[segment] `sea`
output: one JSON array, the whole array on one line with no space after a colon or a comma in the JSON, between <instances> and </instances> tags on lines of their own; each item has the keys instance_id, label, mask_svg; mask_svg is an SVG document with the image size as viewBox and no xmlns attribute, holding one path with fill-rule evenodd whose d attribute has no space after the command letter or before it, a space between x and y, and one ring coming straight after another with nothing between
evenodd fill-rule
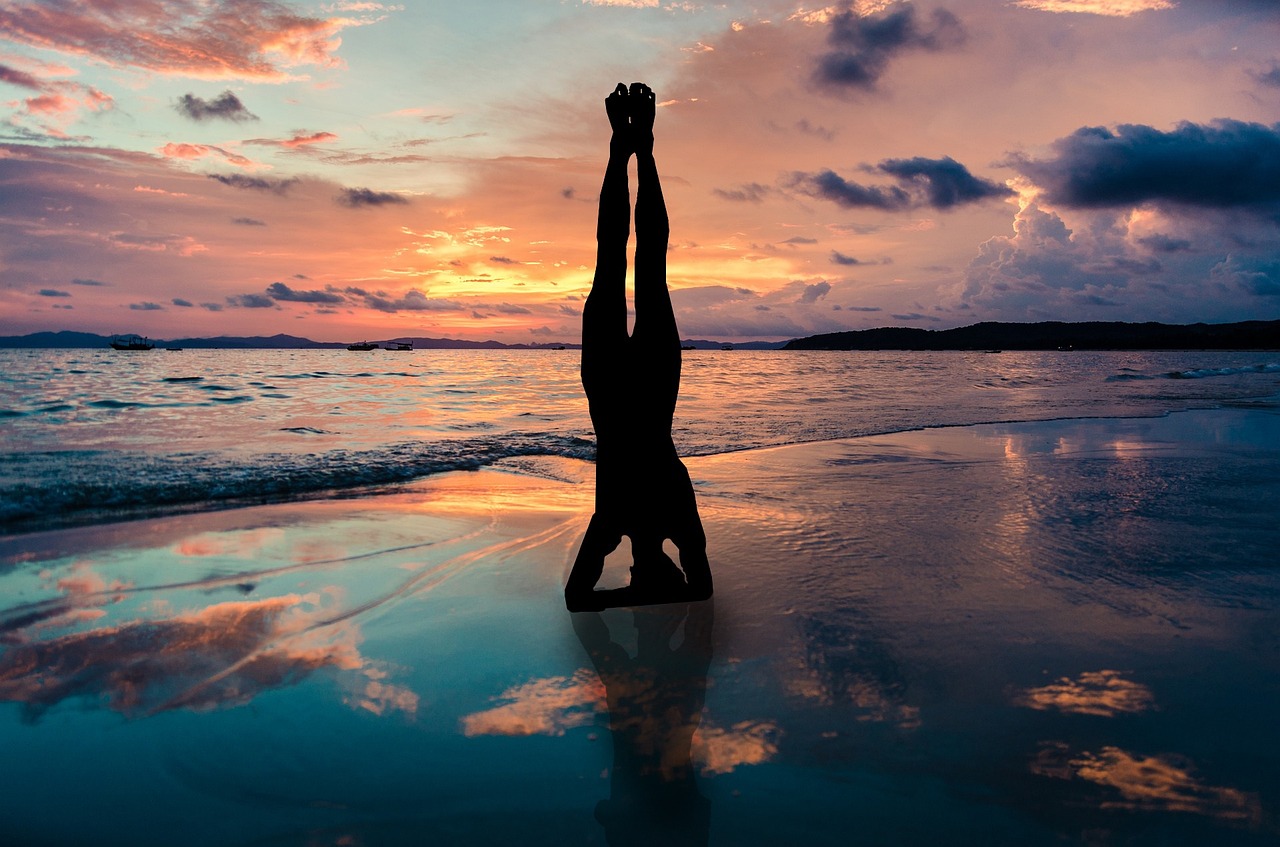
<instances>
[{"instance_id":1,"label":"sea","mask_svg":"<svg viewBox=\"0 0 1280 847\"><path fill-rule=\"evenodd\" d=\"M420 350L416 351L178 350L127 351L69 349L0 351L0 536L242 505L387 491L437 473L476 469L536 455L593 460L594 441L575 350ZM1181 410L1239 405L1274 405L1280 393L1280 352L1115 352L689 351L684 354L681 391L673 435L682 456L705 456L764 447L969 424L1075 418L1159 416Z\"/></svg>"}]
</instances>

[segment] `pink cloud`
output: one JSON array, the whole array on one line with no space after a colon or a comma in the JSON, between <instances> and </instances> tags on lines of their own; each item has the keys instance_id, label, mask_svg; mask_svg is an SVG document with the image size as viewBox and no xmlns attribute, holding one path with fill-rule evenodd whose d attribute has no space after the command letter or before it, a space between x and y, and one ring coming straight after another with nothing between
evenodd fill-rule
<instances>
[{"instance_id":1,"label":"pink cloud","mask_svg":"<svg viewBox=\"0 0 1280 847\"><path fill-rule=\"evenodd\" d=\"M162 156L172 159L194 160L212 155L220 157L231 164L245 169L257 167L258 163L246 157L213 145L208 145L170 142L158 149Z\"/></svg>"},{"instance_id":2,"label":"pink cloud","mask_svg":"<svg viewBox=\"0 0 1280 847\"><path fill-rule=\"evenodd\" d=\"M281 80L288 77L281 68L300 65L341 66L341 61L335 54L341 43L338 33L345 28L374 22L377 18L332 17L326 19L306 16L275 0L249 0L232 4L209 4L187 0L165 3L121 3L105 0L68 4L45 1L0 8L0 24L9 39L32 46L91 57L114 66L129 66L169 75L213 79Z\"/></svg>"},{"instance_id":3,"label":"pink cloud","mask_svg":"<svg viewBox=\"0 0 1280 847\"><path fill-rule=\"evenodd\" d=\"M300 148L308 145L338 140L338 136L334 133L323 131L308 134L297 130L291 138L282 140L263 138L248 139L245 144L291 148Z\"/></svg>"}]
</instances>

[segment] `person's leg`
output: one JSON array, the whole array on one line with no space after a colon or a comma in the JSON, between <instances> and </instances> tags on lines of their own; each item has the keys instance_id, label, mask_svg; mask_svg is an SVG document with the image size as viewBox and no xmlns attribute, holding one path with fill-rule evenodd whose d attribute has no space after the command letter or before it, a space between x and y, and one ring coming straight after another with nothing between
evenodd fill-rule
<instances>
[{"instance_id":1,"label":"person's leg","mask_svg":"<svg viewBox=\"0 0 1280 847\"><path fill-rule=\"evenodd\" d=\"M581 375L597 440L596 486L596 510L580 547L565 589L566 603L571 611L593 608L592 591L602 572L605 556L619 545L621 537L615 505L622 474L607 447L602 449L625 412L617 386L621 372L624 368L627 346L625 286L627 244L630 232L630 200L626 168L632 151L627 90L621 83L605 101L613 133L610 143L610 152L600 195L597 230L597 266L591 289L583 309Z\"/></svg>"},{"instance_id":2,"label":"person's leg","mask_svg":"<svg viewBox=\"0 0 1280 847\"><path fill-rule=\"evenodd\" d=\"M627 168L632 149L631 135L628 123L628 95L624 86L620 84L606 100L606 108L613 131L608 162L600 194L597 229L597 262L591 290L583 308L581 376L589 401L595 401L598 394L616 379L627 341L625 286L627 262L627 244L630 233L630 202Z\"/></svg>"},{"instance_id":3,"label":"person's leg","mask_svg":"<svg viewBox=\"0 0 1280 847\"><path fill-rule=\"evenodd\" d=\"M636 202L635 308L636 317L632 340L633 354L646 383L645 412L666 422L668 432L679 386L681 358L679 337L666 279L666 255L670 232L669 221L653 152L653 125L656 105L653 93L647 86L637 83L632 85L629 97L637 163L638 184Z\"/></svg>"}]
</instances>

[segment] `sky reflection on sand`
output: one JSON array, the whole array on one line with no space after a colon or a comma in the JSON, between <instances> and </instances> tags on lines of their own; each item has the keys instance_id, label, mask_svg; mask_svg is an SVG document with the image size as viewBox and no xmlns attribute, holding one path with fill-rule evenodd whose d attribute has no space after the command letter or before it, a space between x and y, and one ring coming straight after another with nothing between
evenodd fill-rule
<instances>
[{"instance_id":1,"label":"sky reflection on sand","mask_svg":"<svg viewBox=\"0 0 1280 847\"><path fill-rule=\"evenodd\" d=\"M4 547L0 597L0 747L23 764L23 781L0 794L0 835L15 843L160 845L180 830L194 847L260 842L421 844L466 834L475 842L597 843L632 819L625 804L602 806L613 829L602 833L596 806L644 787L651 772L674 774L697 843L783 843L800 833L811 844L892 843L1261 845L1275 842L1276 774L1280 575L1274 564L1280 459L1274 414L1246 424L1226 410L1153 420L1075 421L921 432L690 460L716 571L715 626L703 651L671 657L690 635L669 630L682 613L661 606L652 621L611 609L609 641L577 631L560 592L591 503L574 465L555 461L446 477L384 497L249 509L32 537L30 562ZM607 685L590 654L616 645ZM613 730L630 774L615 780ZM47 809L73 793L79 812L57 815ZM675 682L653 699L651 682L664 674ZM669 719L646 721L667 702L678 706ZM104 840L100 820L121 822Z\"/></svg>"}]
</instances>

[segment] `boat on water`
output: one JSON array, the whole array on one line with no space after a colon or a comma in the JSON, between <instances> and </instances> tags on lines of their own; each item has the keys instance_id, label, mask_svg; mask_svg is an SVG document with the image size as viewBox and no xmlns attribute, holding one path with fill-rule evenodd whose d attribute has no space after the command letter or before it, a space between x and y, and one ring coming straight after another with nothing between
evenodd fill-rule
<instances>
[{"instance_id":1,"label":"boat on water","mask_svg":"<svg viewBox=\"0 0 1280 847\"><path fill-rule=\"evenodd\" d=\"M378 344L374 342L363 341L361 342L349 344L346 349L349 351L368 351L378 349Z\"/></svg>"},{"instance_id":2,"label":"boat on water","mask_svg":"<svg viewBox=\"0 0 1280 847\"><path fill-rule=\"evenodd\" d=\"M394 351L400 351L413 352L413 345L411 341L407 342L391 342L390 346L383 347L385 350Z\"/></svg>"},{"instance_id":3,"label":"boat on water","mask_svg":"<svg viewBox=\"0 0 1280 847\"><path fill-rule=\"evenodd\" d=\"M725 343L721 345L720 350L725 351L730 351L734 350L733 344L729 343Z\"/></svg>"},{"instance_id":4,"label":"boat on water","mask_svg":"<svg viewBox=\"0 0 1280 847\"><path fill-rule=\"evenodd\" d=\"M115 350L128 351L139 351L152 350L156 344L147 338L133 334L114 336L110 342L110 347Z\"/></svg>"}]
</instances>

